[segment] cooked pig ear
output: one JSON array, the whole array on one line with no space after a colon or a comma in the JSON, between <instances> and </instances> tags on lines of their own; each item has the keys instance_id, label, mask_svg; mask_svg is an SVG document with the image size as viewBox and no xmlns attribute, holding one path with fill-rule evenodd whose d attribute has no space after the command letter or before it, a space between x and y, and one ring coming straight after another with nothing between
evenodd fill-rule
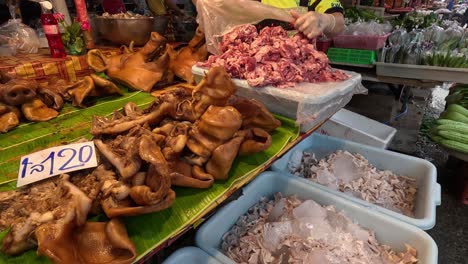
<instances>
[{"instance_id":1,"label":"cooked pig ear","mask_svg":"<svg viewBox=\"0 0 468 264\"><path fill-rule=\"evenodd\" d=\"M68 90L67 92L73 99L72 105L76 106L83 106L83 102L86 97L90 95L95 88L94 83L92 78L88 76L87 76L73 88Z\"/></svg>"},{"instance_id":2,"label":"cooked pig ear","mask_svg":"<svg viewBox=\"0 0 468 264\"><path fill-rule=\"evenodd\" d=\"M107 95L111 95L116 94L123 95L122 91L112 82L95 74L91 74L90 76L92 79L94 83L95 88L93 92L92 96Z\"/></svg>"},{"instance_id":3,"label":"cooked pig ear","mask_svg":"<svg viewBox=\"0 0 468 264\"><path fill-rule=\"evenodd\" d=\"M53 109L48 107L39 99L34 99L33 101L22 105L21 109L26 119L30 121L47 121L54 118L58 116L60 114L55 110Z\"/></svg>"},{"instance_id":4,"label":"cooked pig ear","mask_svg":"<svg viewBox=\"0 0 468 264\"><path fill-rule=\"evenodd\" d=\"M239 152L239 155L245 155L257 153L263 151L267 149L271 146L272 140L271 135L263 129L257 128L252 128L252 129L241 131L239 134L245 133L245 141L241 145Z\"/></svg>"},{"instance_id":5,"label":"cooked pig ear","mask_svg":"<svg viewBox=\"0 0 468 264\"><path fill-rule=\"evenodd\" d=\"M97 49L94 49L87 52L87 62L88 64L94 71L99 72L103 72L108 69L109 60L101 51Z\"/></svg>"},{"instance_id":6,"label":"cooked pig ear","mask_svg":"<svg viewBox=\"0 0 468 264\"><path fill-rule=\"evenodd\" d=\"M41 100L49 107L54 109L58 111L59 110L63 107L64 103L64 101L61 95L55 91L51 89L47 89L46 87L40 87L37 92L38 95Z\"/></svg>"},{"instance_id":7,"label":"cooked pig ear","mask_svg":"<svg viewBox=\"0 0 468 264\"><path fill-rule=\"evenodd\" d=\"M109 263L124 264L133 262L137 255L135 247L129 238L125 227L123 223L117 219L113 219L108 222L88 222L82 227L76 227L71 223L63 225L55 224L46 224L39 227L36 231L36 235L38 242L38 254L47 256L55 263L59 264L78 263L88 264L95 263L101 263L105 264Z\"/></svg>"},{"instance_id":8,"label":"cooked pig ear","mask_svg":"<svg viewBox=\"0 0 468 264\"><path fill-rule=\"evenodd\" d=\"M228 100L236 91L236 87L227 73L222 67L212 67L209 71L205 76L201 82L196 86L192 93L193 97L193 110L195 114L196 118L200 117L204 112L210 105L221 106L225 106Z\"/></svg>"},{"instance_id":9,"label":"cooked pig ear","mask_svg":"<svg viewBox=\"0 0 468 264\"><path fill-rule=\"evenodd\" d=\"M94 142L100 153L114 166L115 166L121 177L128 179L134 175L139 171L142 164L141 160L138 156L137 149L133 147L131 150L123 151L121 149L116 150L112 145L112 143L105 143L99 139L95 139ZM131 140L135 143L136 139L129 139L127 140Z\"/></svg>"},{"instance_id":10,"label":"cooked pig ear","mask_svg":"<svg viewBox=\"0 0 468 264\"><path fill-rule=\"evenodd\" d=\"M129 54L134 52L134 48L133 50L134 45L134 41L131 41L129 47L125 46L127 45L122 45L120 49L121 52L125 54Z\"/></svg>"},{"instance_id":11,"label":"cooked pig ear","mask_svg":"<svg viewBox=\"0 0 468 264\"><path fill-rule=\"evenodd\" d=\"M263 104L254 99L249 99L242 97L234 96L229 100L228 104L236 108L242 115L243 120L242 127L246 129L254 127L261 128L267 131L271 131L282 125L281 122L274 117L266 108Z\"/></svg>"},{"instance_id":12,"label":"cooked pig ear","mask_svg":"<svg viewBox=\"0 0 468 264\"><path fill-rule=\"evenodd\" d=\"M15 107L5 105L0 103L0 133L5 133L12 129L13 128L19 125L19 121L21 116L20 111Z\"/></svg>"},{"instance_id":13,"label":"cooked pig ear","mask_svg":"<svg viewBox=\"0 0 468 264\"><path fill-rule=\"evenodd\" d=\"M201 27L198 27L196 30L194 37L192 38L188 44L189 47L196 48L201 45L205 43L205 35Z\"/></svg>"},{"instance_id":14,"label":"cooked pig ear","mask_svg":"<svg viewBox=\"0 0 468 264\"><path fill-rule=\"evenodd\" d=\"M176 196L175 192L171 189L169 189L165 197L159 203L151 205L143 206L139 206L121 205L115 206L114 202L107 200L103 200L101 203L103 209L107 217L112 218L120 216L133 216L155 212L161 211L170 207L174 201Z\"/></svg>"},{"instance_id":15,"label":"cooked pig ear","mask_svg":"<svg viewBox=\"0 0 468 264\"><path fill-rule=\"evenodd\" d=\"M215 180L226 180L228 177L228 173L231 167L234 160L237 155L241 144L244 139L243 137L235 137L224 144L217 147L213 152L211 158L206 165L206 172L213 176Z\"/></svg>"},{"instance_id":16,"label":"cooked pig ear","mask_svg":"<svg viewBox=\"0 0 468 264\"><path fill-rule=\"evenodd\" d=\"M151 35L150 39L139 52L144 56L146 62L153 60L156 57L160 56L166 48L167 40L167 39L156 32L152 32Z\"/></svg>"}]
</instances>

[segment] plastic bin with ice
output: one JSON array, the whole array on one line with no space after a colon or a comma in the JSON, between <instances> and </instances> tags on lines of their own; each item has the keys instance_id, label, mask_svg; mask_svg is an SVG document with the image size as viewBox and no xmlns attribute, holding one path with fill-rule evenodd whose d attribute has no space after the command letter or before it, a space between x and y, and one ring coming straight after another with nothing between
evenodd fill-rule
<instances>
[{"instance_id":1,"label":"plastic bin with ice","mask_svg":"<svg viewBox=\"0 0 468 264\"><path fill-rule=\"evenodd\" d=\"M375 231L377 240L382 244L388 245L394 249L400 251L405 251L405 243L414 247L417 251L417 256L420 264L428 264L437 263L438 248L433 239L426 233L418 228L373 210L369 210L366 208L353 202L325 191L312 185L307 184L296 177L290 177L286 175L275 172L265 172L260 175L247 186L243 188L243 195L220 210L205 223L196 234L196 245L223 263L235 263L219 250L219 246L222 240L223 235L233 226L240 216L246 213L248 209L258 202L263 197L273 198L274 193L281 192L284 196L295 195L302 199L311 199L322 205L333 205L361 226L368 229Z\"/></svg>"},{"instance_id":2,"label":"plastic bin with ice","mask_svg":"<svg viewBox=\"0 0 468 264\"><path fill-rule=\"evenodd\" d=\"M396 129L379 122L345 109L341 109L326 122L317 130L321 134L344 139L363 144L386 149L396 133Z\"/></svg>"},{"instance_id":3,"label":"plastic bin with ice","mask_svg":"<svg viewBox=\"0 0 468 264\"><path fill-rule=\"evenodd\" d=\"M179 264L186 263L207 264L222 264L217 260L209 255L204 251L197 247L185 247L176 251L167 258L162 264Z\"/></svg>"},{"instance_id":4,"label":"plastic bin with ice","mask_svg":"<svg viewBox=\"0 0 468 264\"><path fill-rule=\"evenodd\" d=\"M285 154L272 165L272 170L285 173L304 182L327 191L335 195L340 196L350 201L380 212L397 219L413 225L425 230L431 229L435 225L436 217L436 206L441 204L441 186L436 182L437 176L437 171L434 165L426 160L390 151L372 147L337 138L322 135L315 133L305 139ZM288 166L291 156L303 151L314 153L316 158L319 160L338 150L344 150L354 153L358 153L364 156L373 165L377 168L383 170L389 170L401 175L416 179L418 189L415 200L415 213L414 217L407 216L385 208L370 203L364 200L354 197L300 177L290 174Z\"/></svg>"}]
</instances>

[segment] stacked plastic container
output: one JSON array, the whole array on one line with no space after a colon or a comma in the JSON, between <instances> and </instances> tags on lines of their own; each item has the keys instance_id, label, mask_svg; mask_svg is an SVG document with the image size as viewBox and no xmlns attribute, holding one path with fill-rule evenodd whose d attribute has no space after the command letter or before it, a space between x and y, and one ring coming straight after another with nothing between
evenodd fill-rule
<instances>
[{"instance_id":1,"label":"stacked plastic container","mask_svg":"<svg viewBox=\"0 0 468 264\"><path fill-rule=\"evenodd\" d=\"M191 263L235 263L220 250L220 245L224 234L230 230L240 216L244 214L263 197L273 198L274 193L281 192L284 196L295 195L303 199L311 199L322 205L332 205L363 227L375 231L376 237L380 243L388 245L397 251L405 251L405 243L412 246L417 250L418 264L437 263L438 249L433 239L421 229L431 229L435 223L435 207L440 204L440 186L436 181L436 169L431 163L421 159L340 139L330 137L318 134L314 134L304 140L272 165L273 172L266 172L260 175L247 186L243 188L243 195L220 210L205 223L196 234L196 245L219 262L201 262L191 261ZM353 153L359 153L368 159L371 164L380 169L387 169L406 176L416 179L418 190L415 205L415 217L409 217L320 185L289 173L288 166L289 160L294 152L308 151L315 154L318 160L337 150L346 150Z\"/></svg>"}]
</instances>

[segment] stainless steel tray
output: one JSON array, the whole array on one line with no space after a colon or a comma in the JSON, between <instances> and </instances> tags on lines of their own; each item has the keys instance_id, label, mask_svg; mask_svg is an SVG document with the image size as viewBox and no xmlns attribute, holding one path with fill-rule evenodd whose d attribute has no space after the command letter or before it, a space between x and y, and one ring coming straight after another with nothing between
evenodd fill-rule
<instances>
[{"instance_id":1,"label":"stainless steel tray","mask_svg":"<svg viewBox=\"0 0 468 264\"><path fill-rule=\"evenodd\" d=\"M441 81L463 83L468 83L468 68L453 68L433 66L419 65L404 64L388 63L376 62L376 71L377 75L412 79Z\"/></svg>"}]
</instances>

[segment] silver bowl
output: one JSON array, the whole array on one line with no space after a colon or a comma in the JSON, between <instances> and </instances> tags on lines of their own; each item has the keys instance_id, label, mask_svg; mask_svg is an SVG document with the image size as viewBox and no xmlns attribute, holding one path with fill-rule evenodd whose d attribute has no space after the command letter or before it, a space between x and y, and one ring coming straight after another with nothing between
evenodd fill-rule
<instances>
[{"instance_id":1,"label":"silver bowl","mask_svg":"<svg viewBox=\"0 0 468 264\"><path fill-rule=\"evenodd\" d=\"M115 44L124 45L129 45L132 40L136 46L140 46L144 45L150 38L151 33L153 29L154 21L154 17L122 18L112 18L96 17L94 19L94 23L99 36L104 39L109 41Z\"/></svg>"}]
</instances>

